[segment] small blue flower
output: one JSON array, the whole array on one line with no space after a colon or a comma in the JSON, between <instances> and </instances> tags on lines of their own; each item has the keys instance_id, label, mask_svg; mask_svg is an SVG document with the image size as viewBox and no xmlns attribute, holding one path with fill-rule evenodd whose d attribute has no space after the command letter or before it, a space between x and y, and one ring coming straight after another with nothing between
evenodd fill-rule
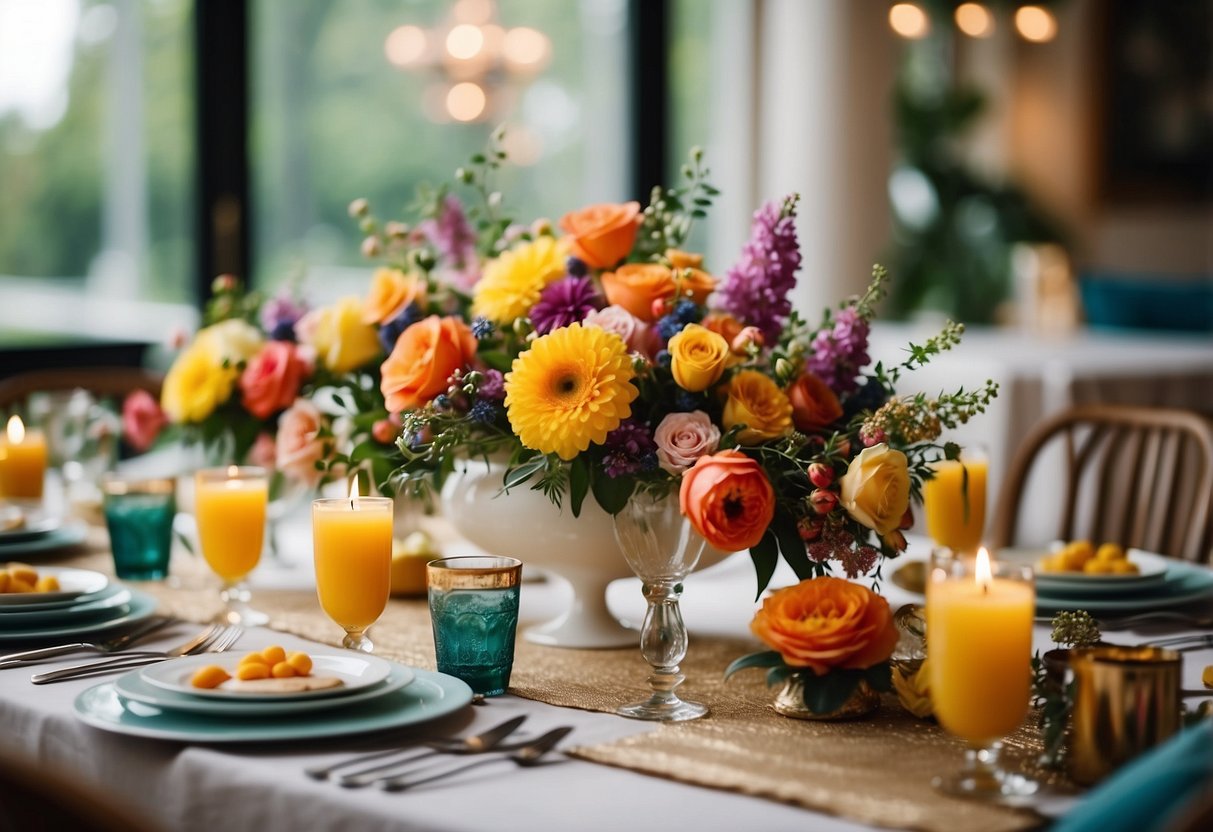
<instances>
[{"instance_id":1,"label":"small blue flower","mask_svg":"<svg viewBox=\"0 0 1213 832\"><path fill-rule=\"evenodd\" d=\"M395 316L381 326L378 333L379 341L385 352L391 353L401 334L411 325L421 319L422 311L416 303L410 303Z\"/></svg>"},{"instance_id":2,"label":"small blue flower","mask_svg":"<svg viewBox=\"0 0 1213 832\"><path fill-rule=\"evenodd\" d=\"M674 410L678 412L691 412L700 409L701 405L700 397L694 394L684 390L679 390L675 395L673 400Z\"/></svg>"},{"instance_id":3,"label":"small blue flower","mask_svg":"<svg viewBox=\"0 0 1213 832\"><path fill-rule=\"evenodd\" d=\"M482 316L478 316L472 320L471 329L474 336L477 340L484 340L491 337L495 332L495 326L493 322Z\"/></svg>"},{"instance_id":4,"label":"small blue flower","mask_svg":"<svg viewBox=\"0 0 1213 832\"><path fill-rule=\"evenodd\" d=\"M586 263L580 259L574 256L569 256L566 261L566 270L569 275L576 277L585 277L588 273L588 267Z\"/></svg>"},{"instance_id":5,"label":"small blue flower","mask_svg":"<svg viewBox=\"0 0 1213 832\"><path fill-rule=\"evenodd\" d=\"M689 300L683 299L676 303L670 315L684 324L694 323L698 323L702 320L703 312L700 306Z\"/></svg>"},{"instance_id":6,"label":"small blue flower","mask_svg":"<svg viewBox=\"0 0 1213 832\"><path fill-rule=\"evenodd\" d=\"M450 408L451 404L450 398L445 394L440 394L434 398L433 405L436 410L446 410Z\"/></svg>"},{"instance_id":7,"label":"small blue flower","mask_svg":"<svg viewBox=\"0 0 1213 832\"><path fill-rule=\"evenodd\" d=\"M672 365L672 354L667 350L659 350L655 357L655 362L659 367L668 368Z\"/></svg>"},{"instance_id":8,"label":"small blue flower","mask_svg":"<svg viewBox=\"0 0 1213 832\"><path fill-rule=\"evenodd\" d=\"M496 422L501 410L500 406L495 402L480 398L472 406L468 412L468 418L473 421L485 424L492 424Z\"/></svg>"},{"instance_id":9,"label":"small blue flower","mask_svg":"<svg viewBox=\"0 0 1213 832\"><path fill-rule=\"evenodd\" d=\"M297 339L293 322L281 321L274 326L270 334L271 339L277 341L295 342Z\"/></svg>"},{"instance_id":10,"label":"small blue flower","mask_svg":"<svg viewBox=\"0 0 1213 832\"><path fill-rule=\"evenodd\" d=\"M667 342L680 332L687 324L679 320L675 314L669 314L659 319L657 323L657 328L661 338Z\"/></svg>"}]
</instances>

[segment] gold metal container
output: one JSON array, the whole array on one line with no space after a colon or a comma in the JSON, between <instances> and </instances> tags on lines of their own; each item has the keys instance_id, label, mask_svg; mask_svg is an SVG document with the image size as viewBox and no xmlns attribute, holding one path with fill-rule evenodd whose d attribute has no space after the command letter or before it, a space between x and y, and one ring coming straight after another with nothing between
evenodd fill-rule
<instances>
[{"instance_id":1,"label":"gold metal container","mask_svg":"<svg viewBox=\"0 0 1213 832\"><path fill-rule=\"evenodd\" d=\"M1070 664L1075 685L1070 752L1067 757L1069 773L1075 782L1087 785L1094 784L1131 759L1166 740L1180 729L1180 704L1181 658L1178 652L1158 648L1097 647L1072 651Z\"/></svg>"}]
</instances>

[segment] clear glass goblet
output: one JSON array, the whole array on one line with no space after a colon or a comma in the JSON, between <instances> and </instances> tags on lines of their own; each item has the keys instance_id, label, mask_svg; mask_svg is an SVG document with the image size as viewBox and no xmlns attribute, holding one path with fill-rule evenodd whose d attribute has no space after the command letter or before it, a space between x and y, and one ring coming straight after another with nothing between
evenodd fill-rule
<instances>
[{"instance_id":1,"label":"clear glass goblet","mask_svg":"<svg viewBox=\"0 0 1213 832\"><path fill-rule=\"evenodd\" d=\"M641 633L640 651L654 670L648 679L653 692L648 699L619 707L615 713L632 718L656 721L684 721L704 716L709 711L706 705L680 699L675 690L685 679L679 666L687 651L688 635L679 607L682 582L698 561L707 543L681 514L676 496L638 492L613 519L616 539L631 569L641 580L648 605Z\"/></svg>"}]
</instances>

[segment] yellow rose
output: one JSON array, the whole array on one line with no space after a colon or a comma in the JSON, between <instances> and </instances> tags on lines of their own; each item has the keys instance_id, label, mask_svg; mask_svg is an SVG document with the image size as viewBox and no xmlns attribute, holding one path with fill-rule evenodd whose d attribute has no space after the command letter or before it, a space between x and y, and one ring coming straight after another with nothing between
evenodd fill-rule
<instances>
[{"instance_id":1,"label":"yellow rose","mask_svg":"<svg viewBox=\"0 0 1213 832\"><path fill-rule=\"evenodd\" d=\"M881 443L865 449L851 461L847 472L840 480L840 502L852 518L884 536L897 529L909 505L910 483L906 456L899 450L890 449L887 444Z\"/></svg>"},{"instance_id":2,"label":"yellow rose","mask_svg":"<svg viewBox=\"0 0 1213 832\"><path fill-rule=\"evenodd\" d=\"M225 361L231 364L246 362L260 352L264 339L260 331L246 321L238 319L229 319L203 329L196 336L193 347L209 351L220 365Z\"/></svg>"},{"instance_id":3,"label":"yellow rose","mask_svg":"<svg viewBox=\"0 0 1213 832\"><path fill-rule=\"evenodd\" d=\"M193 423L200 422L210 415L217 407L229 399L233 391L238 372L234 364L224 366L221 358L214 350L214 344L197 341L178 356L166 376L162 388L161 405L168 417L175 423Z\"/></svg>"},{"instance_id":4,"label":"yellow rose","mask_svg":"<svg viewBox=\"0 0 1213 832\"><path fill-rule=\"evenodd\" d=\"M900 666L894 666L892 672L892 682L902 707L920 719L926 719L934 715L930 695L927 660L923 660L916 671L907 675Z\"/></svg>"},{"instance_id":5,"label":"yellow rose","mask_svg":"<svg viewBox=\"0 0 1213 832\"><path fill-rule=\"evenodd\" d=\"M730 354L728 342L720 335L697 324L689 324L669 340L668 349L671 355L671 368L675 381L683 388L691 392L702 392L720 379Z\"/></svg>"},{"instance_id":6,"label":"yellow rose","mask_svg":"<svg viewBox=\"0 0 1213 832\"><path fill-rule=\"evenodd\" d=\"M756 444L785 435L792 430L792 406L786 394L767 376L755 370L743 370L735 375L729 383L728 396L722 415L722 424L728 430L737 425L746 425L736 436L742 445Z\"/></svg>"},{"instance_id":7,"label":"yellow rose","mask_svg":"<svg viewBox=\"0 0 1213 832\"><path fill-rule=\"evenodd\" d=\"M364 323L362 319L362 303L358 297L344 297L331 306L315 310L307 315L296 328L301 340L315 349L317 357L326 368L337 373L349 372L367 363L380 355L381 351L375 326Z\"/></svg>"}]
</instances>

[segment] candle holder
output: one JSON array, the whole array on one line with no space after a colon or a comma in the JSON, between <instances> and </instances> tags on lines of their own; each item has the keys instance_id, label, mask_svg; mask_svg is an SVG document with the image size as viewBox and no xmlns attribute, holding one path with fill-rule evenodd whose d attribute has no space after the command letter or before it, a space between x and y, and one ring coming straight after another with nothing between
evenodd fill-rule
<instances>
[{"instance_id":1,"label":"candle holder","mask_svg":"<svg viewBox=\"0 0 1213 832\"><path fill-rule=\"evenodd\" d=\"M930 657L930 688L934 712L942 728L969 743L962 770L933 779L934 788L951 795L992 799L1031 796L1040 785L1029 777L1003 769L1000 763L1001 738L1017 729L1027 715L1030 697L1032 630L1035 601L1032 569L1005 563L991 563L984 549L979 550L976 560L958 559L933 564L927 585L927 629Z\"/></svg>"},{"instance_id":2,"label":"candle holder","mask_svg":"<svg viewBox=\"0 0 1213 832\"><path fill-rule=\"evenodd\" d=\"M345 630L344 648L373 653L373 643L365 632L382 614L389 598L393 526L393 500L382 497L361 497L352 495L348 498L315 499L312 504L313 542L317 592L320 603L327 616Z\"/></svg>"}]
</instances>

